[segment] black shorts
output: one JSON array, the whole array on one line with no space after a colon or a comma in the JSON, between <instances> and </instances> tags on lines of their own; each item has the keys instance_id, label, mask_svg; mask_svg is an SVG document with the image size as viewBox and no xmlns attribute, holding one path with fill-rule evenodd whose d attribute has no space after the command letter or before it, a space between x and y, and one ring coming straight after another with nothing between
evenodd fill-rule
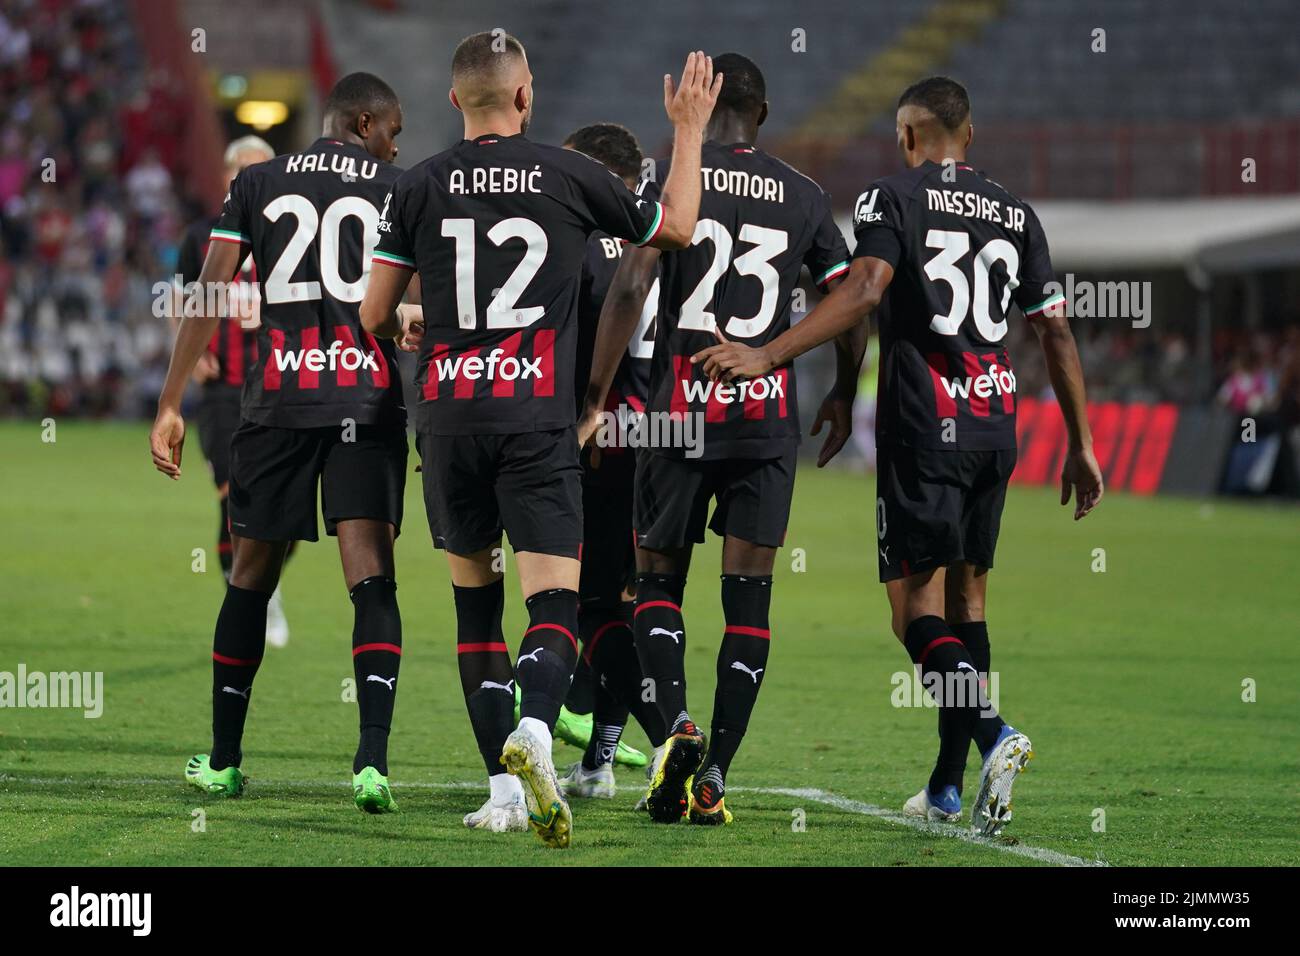
<instances>
[{"instance_id":1,"label":"black shorts","mask_svg":"<svg viewBox=\"0 0 1300 956\"><path fill-rule=\"evenodd\" d=\"M351 441L344 441L344 430L337 427L302 429L277 428L243 421L232 438L229 507L231 533L238 536L270 541L317 540L317 482L328 535L336 535L338 522L354 519L386 520L400 533L408 452L406 432L403 426L357 425Z\"/></svg>"},{"instance_id":2,"label":"black shorts","mask_svg":"<svg viewBox=\"0 0 1300 956\"><path fill-rule=\"evenodd\" d=\"M202 453L209 465L214 483L218 488L226 484L230 477L230 449L232 438L242 421L241 406L241 390L235 386L205 387L195 410L194 420L199 430L199 440Z\"/></svg>"},{"instance_id":3,"label":"black shorts","mask_svg":"<svg viewBox=\"0 0 1300 956\"><path fill-rule=\"evenodd\" d=\"M582 540L582 477L575 427L561 429L505 434L465 435L417 435L427 516L434 545L458 555L472 555L494 545L505 532L514 550L578 558Z\"/></svg>"},{"instance_id":4,"label":"black shorts","mask_svg":"<svg viewBox=\"0 0 1300 956\"><path fill-rule=\"evenodd\" d=\"M635 516L638 545L653 551L668 551L685 546L688 542L703 543L706 524L716 535L733 537L762 546L778 547L783 544L791 507L796 466L796 447L777 458L696 460L664 456L648 451L638 454ZM710 500L718 501L711 520L707 520Z\"/></svg>"},{"instance_id":5,"label":"black shorts","mask_svg":"<svg viewBox=\"0 0 1300 956\"><path fill-rule=\"evenodd\" d=\"M877 450L877 543L880 580L885 582L961 561L985 568L992 568L1008 481L1016 463L1016 449L988 451L946 451L881 445Z\"/></svg>"},{"instance_id":6,"label":"black shorts","mask_svg":"<svg viewBox=\"0 0 1300 956\"><path fill-rule=\"evenodd\" d=\"M632 449L600 449L599 466L593 469L590 464L590 448L583 453L582 499L584 532L579 597L584 605L617 606L623 592L633 581L636 569L633 512L636 455Z\"/></svg>"}]
</instances>

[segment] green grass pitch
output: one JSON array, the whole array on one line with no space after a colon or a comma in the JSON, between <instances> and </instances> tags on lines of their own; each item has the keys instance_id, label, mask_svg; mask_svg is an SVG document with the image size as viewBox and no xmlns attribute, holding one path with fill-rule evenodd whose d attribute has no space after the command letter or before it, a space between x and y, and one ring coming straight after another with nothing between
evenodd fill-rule
<instances>
[{"instance_id":1,"label":"green grass pitch","mask_svg":"<svg viewBox=\"0 0 1300 956\"><path fill-rule=\"evenodd\" d=\"M548 851L530 834L471 834L459 822L485 790L456 675L453 614L445 562L430 547L417 480L409 482L406 532L399 541L398 571L405 651L390 757L399 814L369 818L353 809L347 787L357 717L341 690L350 675L351 612L332 539L300 548L283 582L293 639L285 650L268 649L250 715L244 766L253 779L245 799L224 802L187 788L181 775L187 757L208 747L210 641L221 590L215 547L216 505L195 440L190 443L183 481L171 484L152 471L143 426L59 424L56 443L43 443L38 423L0 425L0 671L103 671L105 700L100 719L61 709L0 709L0 861L11 864L509 864L1022 865L1057 860L1025 854L1031 848L1114 865L1294 864L1300 861L1300 589L1297 585L1300 509L1111 495L1096 514L1076 525L1045 489L1012 489L990 592L990 625L1002 712L1033 737L1038 756L1017 787L1015 819L995 846L968 842L859 811L867 804L894 810L926 780L935 752L935 711L893 706L891 676L911 667L889 630L886 599L875 575L872 478L801 466L791 529L777 565L770 668L749 734L731 772L733 828L658 827L631 810L640 773L621 769L615 802L576 802L573 848ZM686 604L694 716L708 722L721 617L717 599L718 544L712 539L697 555ZM526 621L513 577L505 624L512 645ZM207 573L191 571L195 548L208 549ZM978 775L976 754L966 771L968 800ZM557 745L557 764L576 759L578 751ZM1255 681L1255 702L1242 701L1245 680ZM1097 548L1105 549L1105 573L1093 572ZM860 803L833 805L825 793Z\"/></svg>"}]
</instances>

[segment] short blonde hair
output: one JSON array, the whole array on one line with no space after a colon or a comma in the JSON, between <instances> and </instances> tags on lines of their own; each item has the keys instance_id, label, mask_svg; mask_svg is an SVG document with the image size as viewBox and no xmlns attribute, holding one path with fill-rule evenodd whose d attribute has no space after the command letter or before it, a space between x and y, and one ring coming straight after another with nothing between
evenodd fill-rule
<instances>
[{"instance_id":1,"label":"short blonde hair","mask_svg":"<svg viewBox=\"0 0 1300 956\"><path fill-rule=\"evenodd\" d=\"M224 162L227 167L232 167L236 165L240 154L244 152L254 151L263 153L267 159L275 158L276 152L264 139L254 135L247 135L230 142L224 153Z\"/></svg>"}]
</instances>

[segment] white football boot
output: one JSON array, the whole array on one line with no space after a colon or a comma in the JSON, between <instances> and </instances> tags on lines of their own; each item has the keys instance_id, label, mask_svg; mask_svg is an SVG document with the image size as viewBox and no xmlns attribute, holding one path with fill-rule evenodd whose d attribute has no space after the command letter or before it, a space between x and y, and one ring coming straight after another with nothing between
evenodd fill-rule
<instances>
[{"instance_id":1,"label":"white football boot","mask_svg":"<svg viewBox=\"0 0 1300 956\"><path fill-rule=\"evenodd\" d=\"M280 588L277 586L268 603L267 610L267 620L265 636L267 644L276 648L282 648L286 646L289 640L289 626L284 612Z\"/></svg>"},{"instance_id":2,"label":"white football boot","mask_svg":"<svg viewBox=\"0 0 1300 956\"><path fill-rule=\"evenodd\" d=\"M500 774L489 779L492 792L481 808L463 817L463 824L468 828L496 832L526 832L528 828L528 814L522 788L518 780L508 774Z\"/></svg>"},{"instance_id":3,"label":"white football boot","mask_svg":"<svg viewBox=\"0 0 1300 956\"><path fill-rule=\"evenodd\" d=\"M606 763L589 772L582 765L582 761L577 761L559 779L560 790L568 797L611 799L616 796L616 786L612 763Z\"/></svg>"},{"instance_id":4,"label":"white football boot","mask_svg":"<svg viewBox=\"0 0 1300 956\"><path fill-rule=\"evenodd\" d=\"M973 832L991 837L997 835L1012 817L1011 793L1013 784L1034 754L1030 740L1009 725L1004 725L1000 737L985 759L982 768L978 793L971 810L971 828Z\"/></svg>"},{"instance_id":5,"label":"white football boot","mask_svg":"<svg viewBox=\"0 0 1300 956\"><path fill-rule=\"evenodd\" d=\"M547 846L560 849L569 847L572 825L572 814L566 799L561 791L551 755L552 740L549 728L537 718L525 717L507 739L502 751L502 759L509 773L521 779L529 814L529 824Z\"/></svg>"},{"instance_id":6,"label":"white football boot","mask_svg":"<svg viewBox=\"0 0 1300 956\"><path fill-rule=\"evenodd\" d=\"M645 811L649 792L649 783L653 779L656 769L663 758L665 749L665 745L661 745L653 750L651 757L646 767L646 773L647 787L646 791L642 793L634 807L634 811Z\"/></svg>"},{"instance_id":7,"label":"white football boot","mask_svg":"<svg viewBox=\"0 0 1300 956\"><path fill-rule=\"evenodd\" d=\"M961 804L955 786L948 786L937 796L931 795L927 785L918 794L907 800L903 807L903 815L923 818L932 822L958 822L961 817Z\"/></svg>"}]
</instances>

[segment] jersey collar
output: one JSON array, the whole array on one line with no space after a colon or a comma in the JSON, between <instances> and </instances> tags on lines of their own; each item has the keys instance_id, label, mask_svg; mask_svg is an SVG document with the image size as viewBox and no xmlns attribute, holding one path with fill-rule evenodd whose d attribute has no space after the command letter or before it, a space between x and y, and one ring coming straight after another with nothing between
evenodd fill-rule
<instances>
[{"instance_id":1,"label":"jersey collar","mask_svg":"<svg viewBox=\"0 0 1300 956\"><path fill-rule=\"evenodd\" d=\"M479 146L493 145L499 142L520 139L524 138L522 133L510 134L485 133L473 139L467 139L462 141L464 142Z\"/></svg>"}]
</instances>

